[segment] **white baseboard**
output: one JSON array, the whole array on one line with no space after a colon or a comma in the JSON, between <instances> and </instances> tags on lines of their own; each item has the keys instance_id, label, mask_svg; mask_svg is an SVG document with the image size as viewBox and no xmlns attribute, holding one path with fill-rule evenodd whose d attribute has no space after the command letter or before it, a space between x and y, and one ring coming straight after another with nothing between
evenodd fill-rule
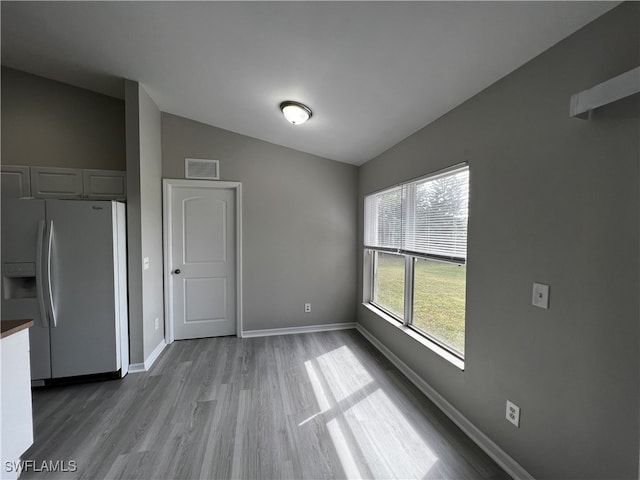
<instances>
[{"instance_id":1,"label":"white baseboard","mask_svg":"<svg viewBox=\"0 0 640 480\"><path fill-rule=\"evenodd\" d=\"M241 337L246 338L293 334L308 333L328 331L339 330L352 329L356 328L356 322L351 322L349 323L342 323L326 324L298 327L290 327L270 329L252 330L246 330L242 332Z\"/></svg>"},{"instance_id":2,"label":"white baseboard","mask_svg":"<svg viewBox=\"0 0 640 480\"><path fill-rule=\"evenodd\" d=\"M144 363L144 368L148 371L155 362L162 352L167 345L163 338L160 343L156 347L147 358Z\"/></svg>"},{"instance_id":3,"label":"white baseboard","mask_svg":"<svg viewBox=\"0 0 640 480\"><path fill-rule=\"evenodd\" d=\"M158 345L151 353L143 363L130 364L129 369L129 373L140 373L148 371L155 362L164 349L167 345L164 338Z\"/></svg>"},{"instance_id":4,"label":"white baseboard","mask_svg":"<svg viewBox=\"0 0 640 480\"><path fill-rule=\"evenodd\" d=\"M473 441L488 455L510 475L515 479L530 480L535 480L527 471L457 410L442 396L413 370L359 323L355 328L375 347L386 357L428 398L441 410Z\"/></svg>"},{"instance_id":5,"label":"white baseboard","mask_svg":"<svg viewBox=\"0 0 640 480\"><path fill-rule=\"evenodd\" d=\"M131 374L147 372L144 366L144 363L137 363L133 364L130 364L129 367L128 373Z\"/></svg>"}]
</instances>

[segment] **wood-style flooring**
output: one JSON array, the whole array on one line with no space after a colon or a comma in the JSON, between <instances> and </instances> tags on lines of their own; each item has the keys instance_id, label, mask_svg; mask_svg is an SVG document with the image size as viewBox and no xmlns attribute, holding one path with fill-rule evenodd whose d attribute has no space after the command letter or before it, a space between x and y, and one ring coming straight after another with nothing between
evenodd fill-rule
<instances>
[{"instance_id":1,"label":"wood-style flooring","mask_svg":"<svg viewBox=\"0 0 640 480\"><path fill-rule=\"evenodd\" d=\"M35 443L22 458L39 464L44 461L76 462L77 472L26 471L21 478L140 479L335 479L339 478L464 479L507 479L511 478L473 443L355 330L246 339L231 337L178 341L167 347L150 372L127 375L124 379L34 390Z\"/></svg>"}]
</instances>

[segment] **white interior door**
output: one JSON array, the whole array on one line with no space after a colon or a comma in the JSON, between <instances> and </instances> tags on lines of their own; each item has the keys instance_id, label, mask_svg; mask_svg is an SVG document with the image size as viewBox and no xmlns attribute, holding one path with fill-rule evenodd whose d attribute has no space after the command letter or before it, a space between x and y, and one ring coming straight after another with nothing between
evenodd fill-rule
<instances>
[{"instance_id":1,"label":"white interior door","mask_svg":"<svg viewBox=\"0 0 640 480\"><path fill-rule=\"evenodd\" d=\"M180 180L165 180L165 237L167 244L166 272L168 283L169 340L235 335L239 332L238 323L238 273L239 269L238 210L239 183Z\"/></svg>"}]
</instances>

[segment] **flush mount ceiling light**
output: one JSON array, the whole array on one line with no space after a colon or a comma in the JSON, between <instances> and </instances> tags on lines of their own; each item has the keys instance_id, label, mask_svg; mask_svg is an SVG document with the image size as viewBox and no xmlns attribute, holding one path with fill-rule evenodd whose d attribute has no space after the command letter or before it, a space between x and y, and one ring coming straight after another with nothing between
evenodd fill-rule
<instances>
[{"instance_id":1,"label":"flush mount ceiling light","mask_svg":"<svg viewBox=\"0 0 640 480\"><path fill-rule=\"evenodd\" d=\"M285 101L280 104L280 109L287 121L294 125L300 125L307 121L312 115L311 109L305 105L298 102L292 101Z\"/></svg>"}]
</instances>

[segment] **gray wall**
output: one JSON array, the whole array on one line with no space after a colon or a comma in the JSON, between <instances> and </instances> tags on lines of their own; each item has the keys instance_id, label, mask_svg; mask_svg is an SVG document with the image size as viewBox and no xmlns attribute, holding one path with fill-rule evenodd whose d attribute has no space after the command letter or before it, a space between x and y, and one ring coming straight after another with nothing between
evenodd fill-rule
<instances>
[{"instance_id":1,"label":"gray wall","mask_svg":"<svg viewBox=\"0 0 640 480\"><path fill-rule=\"evenodd\" d=\"M359 171L360 213L363 194L464 161L469 161L471 181L465 372L460 371L360 306L357 320L537 479L638 478L639 334L639 195L640 121L638 95L596 111L590 121L568 118L569 97L640 64L640 4L626 4L609 12L451 112L363 166ZM533 281L551 284L550 310L530 306ZM504 419L506 398L522 407L520 430ZM357 224L362 242L362 214ZM359 277L359 300L363 284Z\"/></svg>"},{"instance_id":2,"label":"gray wall","mask_svg":"<svg viewBox=\"0 0 640 480\"><path fill-rule=\"evenodd\" d=\"M143 271L144 348L145 360L164 339L164 301L163 278L162 219L162 166L161 113L158 107L144 89L140 86L140 159L141 181L142 239L142 256L150 258L149 269ZM155 328L155 318L158 318L158 329Z\"/></svg>"},{"instance_id":3,"label":"gray wall","mask_svg":"<svg viewBox=\"0 0 640 480\"><path fill-rule=\"evenodd\" d=\"M159 109L143 88L137 82L126 80L125 85L127 161L128 233L130 353L132 363L143 363L164 338L162 245L161 140L161 115ZM143 261L145 257L149 257L149 269L143 270ZM155 318L158 318L159 328L155 328Z\"/></svg>"},{"instance_id":4,"label":"gray wall","mask_svg":"<svg viewBox=\"0 0 640 480\"><path fill-rule=\"evenodd\" d=\"M162 113L162 130L163 177L184 179L184 158L206 158L220 160L221 180L240 181L243 185L243 268L244 330L251 330L349 322L355 321L356 276L355 258L357 245L356 241L357 167L314 156L168 114ZM312 313L304 313L303 305L308 302L312 304Z\"/></svg>"},{"instance_id":5,"label":"gray wall","mask_svg":"<svg viewBox=\"0 0 640 480\"><path fill-rule=\"evenodd\" d=\"M123 170L125 165L124 114L124 101L2 66L1 88L2 164L13 165L43 166Z\"/></svg>"}]
</instances>

